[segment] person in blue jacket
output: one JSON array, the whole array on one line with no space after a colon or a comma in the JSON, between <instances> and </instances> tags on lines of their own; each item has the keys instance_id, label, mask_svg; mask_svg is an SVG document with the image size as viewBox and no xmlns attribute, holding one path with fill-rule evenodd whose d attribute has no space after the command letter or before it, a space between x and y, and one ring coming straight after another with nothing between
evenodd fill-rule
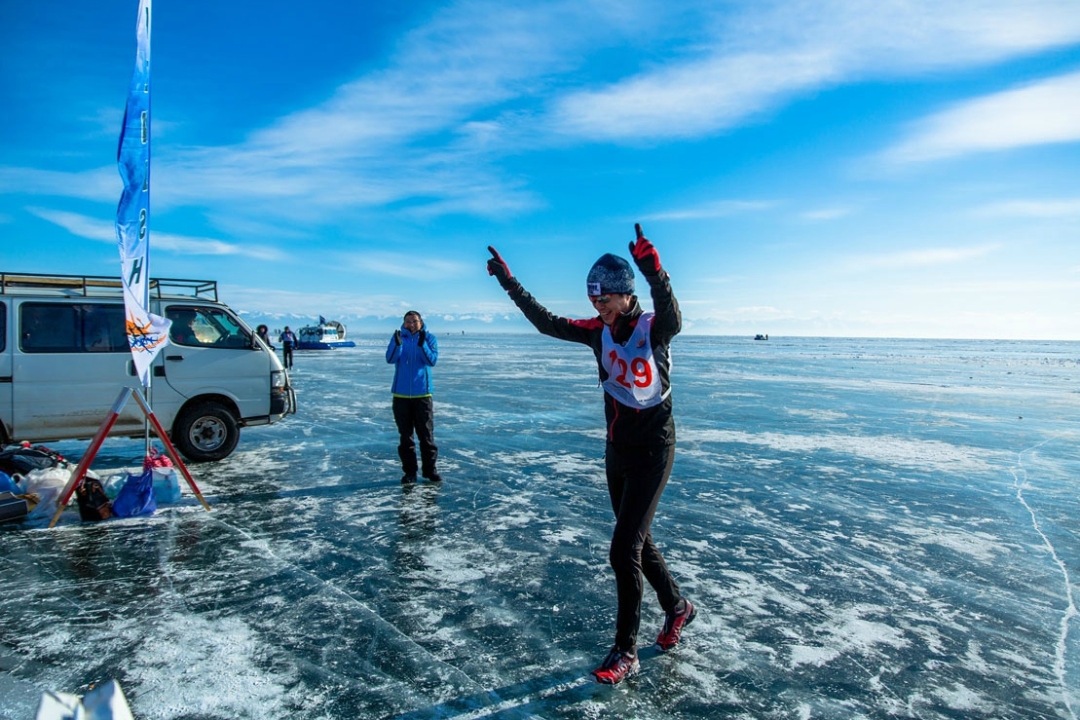
<instances>
[{"instance_id":1,"label":"person in blue jacket","mask_svg":"<svg viewBox=\"0 0 1080 720\"><path fill-rule=\"evenodd\" d=\"M298 339L295 333L286 325L284 330L279 336L279 340L283 346L283 364L286 369L291 369L293 366L293 353L295 348L298 347Z\"/></svg>"},{"instance_id":2,"label":"person in blue jacket","mask_svg":"<svg viewBox=\"0 0 1080 720\"><path fill-rule=\"evenodd\" d=\"M419 469L424 478L437 482L442 480L436 469L438 450L433 438L433 406L431 368L436 364L438 357L438 344L435 336L425 330L421 314L410 310L404 317L402 327L393 334L386 352L386 362L396 366L392 385L393 413L400 437L398 451L404 473L402 483L416 482L418 465L413 434L418 439L420 447Z\"/></svg>"}]
</instances>

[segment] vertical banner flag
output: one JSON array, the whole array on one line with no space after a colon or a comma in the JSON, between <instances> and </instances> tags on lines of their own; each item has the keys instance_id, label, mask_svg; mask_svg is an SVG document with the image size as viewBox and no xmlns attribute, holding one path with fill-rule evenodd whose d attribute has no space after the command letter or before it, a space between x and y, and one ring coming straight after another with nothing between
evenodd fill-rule
<instances>
[{"instance_id":1,"label":"vertical banner flag","mask_svg":"<svg viewBox=\"0 0 1080 720\"><path fill-rule=\"evenodd\" d=\"M150 144L150 62L151 0L140 0L137 27L137 57L130 84L118 149L118 167L125 186L117 210L116 227L121 263L122 281L126 315L126 330L137 373L144 388L150 385L150 368L157 354L168 342L169 321L149 312L148 252L149 244Z\"/></svg>"}]
</instances>

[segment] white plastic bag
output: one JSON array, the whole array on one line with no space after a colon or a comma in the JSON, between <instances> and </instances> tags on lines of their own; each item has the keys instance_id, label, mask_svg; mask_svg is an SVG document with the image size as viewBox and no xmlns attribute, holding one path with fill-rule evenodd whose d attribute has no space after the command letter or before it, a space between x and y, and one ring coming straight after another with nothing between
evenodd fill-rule
<instances>
[{"instance_id":1,"label":"white plastic bag","mask_svg":"<svg viewBox=\"0 0 1080 720\"><path fill-rule=\"evenodd\" d=\"M63 490L70 478L75 468L53 467L42 469L36 469L27 474L20 483L24 493L34 493L44 496L50 489L57 494Z\"/></svg>"},{"instance_id":2,"label":"white plastic bag","mask_svg":"<svg viewBox=\"0 0 1080 720\"><path fill-rule=\"evenodd\" d=\"M20 482L24 494L33 494L38 496L39 500L38 505L27 515L27 521L36 521L46 518L50 518L55 513L60 496L71 476L74 471L74 467L53 467L42 469L36 469L27 474Z\"/></svg>"},{"instance_id":3,"label":"white plastic bag","mask_svg":"<svg viewBox=\"0 0 1080 720\"><path fill-rule=\"evenodd\" d=\"M178 502L181 498L181 489L175 468L171 467L153 467L153 488L155 499L158 503L173 503Z\"/></svg>"}]
</instances>

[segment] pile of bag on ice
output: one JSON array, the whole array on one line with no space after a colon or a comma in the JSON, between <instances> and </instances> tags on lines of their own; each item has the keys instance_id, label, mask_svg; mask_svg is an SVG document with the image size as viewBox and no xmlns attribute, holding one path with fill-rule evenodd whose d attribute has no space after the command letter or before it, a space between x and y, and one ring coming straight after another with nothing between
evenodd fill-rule
<instances>
[{"instance_id":1,"label":"pile of bag on ice","mask_svg":"<svg viewBox=\"0 0 1080 720\"><path fill-rule=\"evenodd\" d=\"M43 519L51 517L75 467L60 454L42 445L24 444L0 451L0 522ZM115 474L103 480L89 469L76 490L76 498L81 519L85 521L150 514L156 510L157 504L177 502L181 496L179 481L169 458L153 448L145 459L142 472Z\"/></svg>"},{"instance_id":2,"label":"pile of bag on ice","mask_svg":"<svg viewBox=\"0 0 1080 720\"><path fill-rule=\"evenodd\" d=\"M177 475L170 459L155 448L151 448L149 454L144 460L142 473L124 473L110 476L99 484L98 501L93 507L99 508L102 496L108 499L111 506L105 512L111 511L111 516L126 517L154 513L158 503L171 503L179 501L181 497L181 491ZM80 501L80 511L83 515L83 519L102 519L109 516L97 517L87 517L87 513L93 515L97 510L83 512L84 502ZM81 485L87 487L89 479ZM86 490L91 491L92 486Z\"/></svg>"},{"instance_id":3,"label":"pile of bag on ice","mask_svg":"<svg viewBox=\"0 0 1080 720\"><path fill-rule=\"evenodd\" d=\"M48 516L55 510L57 499L70 477L73 467L62 455L44 446L31 446L28 442L0 451L0 522L29 519Z\"/></svg>"}]
</instances>

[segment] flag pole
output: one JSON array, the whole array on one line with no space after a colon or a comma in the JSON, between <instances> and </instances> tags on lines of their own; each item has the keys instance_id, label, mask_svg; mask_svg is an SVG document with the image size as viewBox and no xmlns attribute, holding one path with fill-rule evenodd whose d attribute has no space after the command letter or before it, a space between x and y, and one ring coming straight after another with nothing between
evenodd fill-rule
<instances>
[{"instance_id":1,"label":"flag pole","mask_svg":"<svg viewBox=\"0 0 1080 720\"><path fill-rule=\"evenodd\" d=\"M150 267L149 219L150 209L150 174L152 150L152 136L150 130L152 95L150 91L150 57L149 52L151 36L151 0L147 0L146 10L144 15L140 4L140 22L145 18L146 26L147 68L144 90L146 97L146 174L144 182L146 197L147 229L145 255L146 281L143 285L142 307L149 311ZM144 390L147 406L144 415L144 460L150 456L151 442L152 384L153 366L145 373Z\"/></svg>"}]
</instances>

